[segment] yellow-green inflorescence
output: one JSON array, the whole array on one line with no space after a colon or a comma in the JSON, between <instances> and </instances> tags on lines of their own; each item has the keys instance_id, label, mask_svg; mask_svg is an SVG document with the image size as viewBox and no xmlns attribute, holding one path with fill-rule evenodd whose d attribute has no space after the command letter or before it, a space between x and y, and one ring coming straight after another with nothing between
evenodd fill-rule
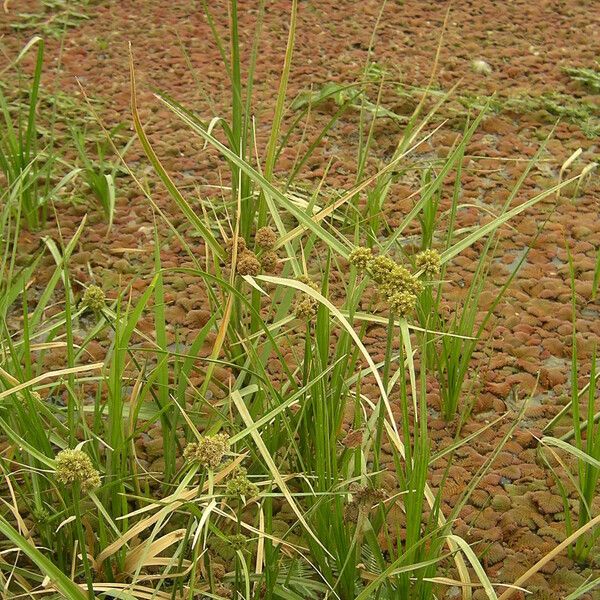
<instances>
[{"instance_id":1,"label":"yellow-green inflorescence","mask_svg":"<svg viewBox=\"0 0 600 600\"><path fill-rule=\"evenodd\" d=\"M424 275L430 278L439 274L441 266L441 257L438 251L433 249L427 249L420 252L416 256L416 264L417 268L423 271Z\"/></svg>"},{"instance_id":2,"label":"yellow-green inflorescence","mask_svg":"<svg viewBox=\"0 0 600 600\"><path fill-rule=\"evenodd\" d=\"M202 466L214 470L219 466L229 449L229 435L222 433L211 436L202 436L198 441L187 444L184 450L184 458L191 462L197 462Z\"/></svg>"},{"instance_id":3,"label":"yellow-green inflorescence","mask_svg":"<svg viewBox=\"0 0 600 600\"><path fill-rule=\"evenodd\" d=\"M60 451L56 457L56 477L60 483L70 486L79 483L81 491L86 493L100 486L100 477L99 473L94 467L90 458L84 451L76 449L67 449Z\"/></svg>"},{"instance_id":4,"label":"yellow-green inflorescence","mask_svg":"<svg viewBox=\"0 0 600 600\"><path fill-rule=\"evenodd\" d=\"M349 258L350 263L354 265L360 272L364 272L367 268L374 257L371 249L364 247L357 247L350 253Z\"/></svg>"},{"instance_id":5,"label":"yellow-green inflorescence","mask_svg":"<svg viewBox=\"0 0 600 600\"><path fill-rule=\"evenodd\" d=\"M82 301L82 305L86 308L91 310L95 312L99 312L105 307L106 299L104 291L98 286L94 285L90 285L85 291Z\"/></svg>"},{"instance_id":6,"label":"yellow-green inflorescence","mask_svg":"<svg viewBox=\"0 0 600 600\"><path fill-rule=\"evenodd\" d=\"M375 256L369 248L357 247L350 253L349 260L359 271L368 273L377 285L380 293L390 306L391 310L400 316L405 317L415 309L418 296L423 290L423 283L404 266L400 265L388 256L384 255Z\"/></svg>"},{"instance_id":7,"label":"yellow-green inflorescence","mask_svg":"<svg viewBox=\"0 0 600 600\"><path fill-rule=\"evenodd\" d=\"M252 498L258 495L259 491L258 487L248 479L246 468L239 467L227 481L226 484L225 489L228 496L242 497L246 499Z\"/></svg>"}]
</instances>

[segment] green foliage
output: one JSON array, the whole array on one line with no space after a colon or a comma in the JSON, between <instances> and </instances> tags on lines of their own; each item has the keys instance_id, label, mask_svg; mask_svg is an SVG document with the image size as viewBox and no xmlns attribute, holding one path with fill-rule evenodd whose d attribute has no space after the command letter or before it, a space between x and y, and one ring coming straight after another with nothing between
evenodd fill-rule
<instances>
[{"instance_id":1,"label":"green foliage","mask_svg":"<svg viewBox=\"0 0 600 600\"><path fill-rule=\"evenodd\" d=\"M107 140L96 142L95 158L91 157L86 148L87 132L73 127L71 129L72 138L81 162L81 172L89 189L100 204L108 223L108 230L111 230L114 217L116 197L116 179L121 170L119 163L107 160L106 155L109 150ZM120 156L124 156L134 140L132 137L120 152ZM117 133L120 126L107 133L111 136Z\"/></svg>"},{"instance_id":2,"label":"green foliage","mask_svg":"<svg viewBox=\"0 0 600 600\"><path fill-rule=\"evenodd\" d=\"M593 347L588 383L580 389L579 384L579 352L577 342L577 298L575 290L575 272L571 254L569 250L569 261L572 295L572 334L571 357L571 398L569 403L549 425L546 430L551 430L563 415L570 409L572 420L572 429L559 439L547 436L542 439L546 446L554 447L575 458L575 480L568 474L578 497L579 502L578 529L585 529L591 522L594 517L592 506L598 494L598 482L600 478L600 412L596 413L596 400L599 390L597 364L597 346ZM574 558L585 564L591 557L599 536L599 532L593 529L584 535L579 536L570 551ZM559 474L553 469L565 506L569 507L569 496ZM567 534L573 534L574 526L569 510L566 510Z\"/></svg>"},{"instance_id":3,"label":"green foliage","mask_svg":"<svg viewBox=\"0 0 600 600\"><path fill-rule=\"evenodd\" d=\"M568 67L563 69L569 76L580 83L594 93L600 93L600 62L598 62L598 68L589 68L581 67L583 68Z\"/></svg>"},{"instance_id":4,"label":"green foliage","mask_svg":"<svg viewBox=\"0 0 600 600\"><path fill-rule=\"evenodd\" d=\"M61 37L66 29L76 27L84 21L90 19L88 15L82 12L82 8L89 4L89 0L42 0L39 12L23 13L17 13L18 20L12 22L11 27L16 30L32 30L44 36Z\"/></svg>"},{"instance_id":5,"label":"green foliage","mask_svg":"<svg viewBox=\"0 0 600 600\"><path fill-rule=\"evenodd\" d=\"M31 230L39 227L45 220L48 186L43 183L50 179L54 161L53 155L45 156L42 149L38 148L38 132L36 124L36 115L44 55L44 41L36 37L37 53L33 77L30 84L26 105L14 115L8 100L0 90L0 108L3 120L3 132L0 141L0 168L4 176L6 187L3 194L12 205L17 218L22 216ZM31 42L24 52L35 46Z\"/></svg>"}]
</instances>

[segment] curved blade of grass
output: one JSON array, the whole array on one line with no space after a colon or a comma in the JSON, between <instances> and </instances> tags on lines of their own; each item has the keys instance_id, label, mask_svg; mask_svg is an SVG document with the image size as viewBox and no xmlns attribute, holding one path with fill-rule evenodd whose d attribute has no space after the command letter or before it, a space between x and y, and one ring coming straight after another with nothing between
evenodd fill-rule
<instances>
[{"instance_id":1,"label":"curved blade of grass","mask_svg":"<svg viewBox=\"0 0 600 600\"><path fill-rule=\"evenodd\" d=\"M0 425L4 434L15 444L20 448L23 449L42 464L44 464L51 469L55 469L55 463L53 459L49 458L39 451L20 436L2 419L0 417Z\"/></svg>"},{"instance_id":2,"label":"curved blade of grass","mask_svg":"<svg viewBox=\"0 0 600 600\"><path fill-rule=\"evenodd\" d=\"M569 453L577 458L577 459L586 463L597 469L600 469L600 462L592 456L572 445L560 439L547 436L541 437L540 443L545 445L557 447Z\"/></svg>"},{"instance_id":3,"label":"curved blade of grass","mask_svg":"<svg viewBox=\"0 0 600 600\"><path fill-rule=\"evenodd\" d=\"M399 437L388 396L384 385L378 370L373 360L360 339L353 327L337 308L326 298L317 291L305 284L299 281L285 278L262 275L258 275L256 279L277 285L281 285L302 291L328 308L346 330L356 344L364 358L367 362L379 388L386 410L392 428L395 432L399 442L402 447L402 452L404 452L404 447Z\"/></svg>"},{"instance_id":4,"label":"curved blade of grass","mask_svg":"<svg viewBox=\"0 0 600 600\"><path fill-rule=\"evenodd\" d=\"M53 255L57 263L57 266L50 279L46 285L37 303L37 305L30 320L30 328L33 330L41 320L44 312L49 301L59 280L62 279L64 284L64 267L65 263L70 257L83 231L88 216L84 216L80 224L66 246L60 259L55 258L60 254L55 243L48 237L43 237L42 240Z\"/></svg>"},{"instance_id":5,"label":"curved blade of grass","mask_svg":"<svg viewBox=\"0 0 600 600\"><path fill-rule=\"evenodd\" d=\"M274 115L269 140L267 146L267 151L265 165L265 178L270 181L272 178L276 155L276 147L279 137L279 133L283 116L284 105L288 83L292 60L296 26L297 7L298 1L293 0L291 9L291 13L286 50L283 68L280 80Z\"/></svg>"},{"instance_id":6,"label":"curved blade of grass","mask_svg":"<svg viewBox=\"0 0 600 600\"><path fill-rule=\"evenodd\" d=\"M204 484L202 488L196 487L190 489L186 488L197 474L191 469L178 486L174 493L161 501L143 507L118 518L119 521L124 520L143 513L159 509L156 513L137 523L108 546L95 558L99 565L107 558L111 556L143 531L157 522L170 512L176 511L179 507L192 500L208 489L208 483ZM246 456L245 454L237 457L230 463L215 475L214 480L215 485L223 481L240 466Z\"/></svg>"},{"instance_id":7,"label":"curved blade of grass","mask_svg":"<svg viewBox=\"0 0 600 600\"><path fill-rule=\"evenodd\" d=\"M473 232L442 253L441 256L441 263L444 264L459 254L474 243L486 235L492 232L511 219L525 210L564 187L581 178L581 174L562 182L544 191L514 208L505 212Z\"/></svg>"},{"instance_id":8,"label":"curved blade of grass","mask_svg":"<svg viewBox=\"0 0 600 600\"><path fill-rule=\"evenodd\" d=\"M439 125L433 131L417 142L411 147L396 156L386 165L376 173L357 184L339 198L312 216L312 221L319 222L331 214L338 208L348 202L366 188L385 174L393 170L396 165L420 145L433 136L443 125ZM278 248L290 241L302 233L302 225L299 225L277 241L275 248ZM394 240L389 245L391 246Z\"/></svg>"},{"instance_id":9,"label":"curved blade of grass","mask_svg":"<svg viewBox=\"0 0 600 600\"><path fill-rule=\"evenodd\" d=\"M72 374L99 369L101 369L104 365L103 363L99 362L88 365L84 365L47 372L25 382L19 384L7 390L0 392L0 399L1 399L24 389L34 386L38 383L45 380Z\"/></svg>"},{"instance_id":10,"label":"curved blade of grass","mask_svg":"<svg viewBox=\"0 0 600 600\"><path fill-rule=\"evenodd\" d=\"M483 567L470 546L464 539L455 535L451 534L447 536L456 546L460 547L462 551L469 561L490 600L499 600L490 581Z\"/></svg>"},{"instance_id":11,"label":"curved blade of grass","mask_svg":"<svg viewBox=\"0 0 600 600\"><path fill-rule=\"evenodd\" d=\"M171 196L185 215L201 234L206 242L217 256L221 257L225 257L225 252L221 246L217 241L210 230L196 214L180 192L164 168L153 149L146 135L138 113L137 104L135 77L131 44L129 44L130 79L131 89L131 107L135 130L147 156Z\"/></svg>"},{"instance_id":12,"label":"curved blade of grass","mask_svg":"<svg viewBox=\"0 0 600 600\"><path fill-rule=\"evenodd\" d=\"M415 372L412 347L410 337L410 333L406 319L402 318L400 321L400 328L402 336L402 340L407 358L406 363L408 365L414 413L415 423L418 422L419 417L419 413L417 405L417 389Z\"/></svg>"},{"instance_id":13,"label":"curved blade of grass","mask_svg":"<svg viewBox=\"0 0 600 600\"><path fill-rule=\"evenodd\" d=\"M600 584L600 577L595 579L594 579L583 584L575 591L565 598L565 600L576 600L586 593L599 586Z\"/></svg>"}]
</instances>

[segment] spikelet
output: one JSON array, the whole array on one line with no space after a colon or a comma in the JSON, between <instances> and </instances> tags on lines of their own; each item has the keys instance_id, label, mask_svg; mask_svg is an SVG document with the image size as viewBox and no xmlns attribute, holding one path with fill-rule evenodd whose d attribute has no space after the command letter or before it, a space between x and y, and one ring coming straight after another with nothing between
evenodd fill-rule
<instances>
[{"instance_id":1,"label":"spikelet","mask_svg":"<svg viewBox=\"0 0 600 600\"><path fill-rule=\"evenodd\" d=\"M89 456L81 450L75 449L67 449L60 451L56 457L56 477L62 484L71 486L79 482L81 491L88 492L100 486L100 477L99 472L95 469Z\"/></svg>"}]
</instances>

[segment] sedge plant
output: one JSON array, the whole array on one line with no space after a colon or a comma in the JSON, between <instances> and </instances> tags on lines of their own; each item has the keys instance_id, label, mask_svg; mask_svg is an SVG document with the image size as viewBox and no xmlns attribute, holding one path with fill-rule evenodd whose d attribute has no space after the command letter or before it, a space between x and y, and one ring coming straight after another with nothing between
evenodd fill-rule
<instances>
[{"instance_id":1,"label":"sedge plant","mask_svg":"<svg viewBox=\"0 0 600 600\"><path fill-rule=\"evenodd\" d=\"M570 400L560 412L548 425L545 430L551 432L567 413L571 413L572 426L568 432L559 437L545 435L541 441L544 447L554 454L560 466L568 476L570 486L575 490L578 500L578 515L575 523L572 517L569 497L568 484L563 483L562 478L555 468L551 467L563 500L567 533L572 534L576 527L580 529L586 527L595 516L594 512L595 500L598 496L598 483L600 475L600 426L596 410L598 390L597 355L597 346L592 347L589 377L587 383L580 389L580 353L577 336L577 312L576 275L571 250L567 247L571 288L572 330L571 357L571 389ZM577 538L570 551L573 557L584 565L590 558L599 534L593 528L590 532ZM564 453L575 462L573 469L555 454L555 449Z\"/></svg>"}]
</instances>

